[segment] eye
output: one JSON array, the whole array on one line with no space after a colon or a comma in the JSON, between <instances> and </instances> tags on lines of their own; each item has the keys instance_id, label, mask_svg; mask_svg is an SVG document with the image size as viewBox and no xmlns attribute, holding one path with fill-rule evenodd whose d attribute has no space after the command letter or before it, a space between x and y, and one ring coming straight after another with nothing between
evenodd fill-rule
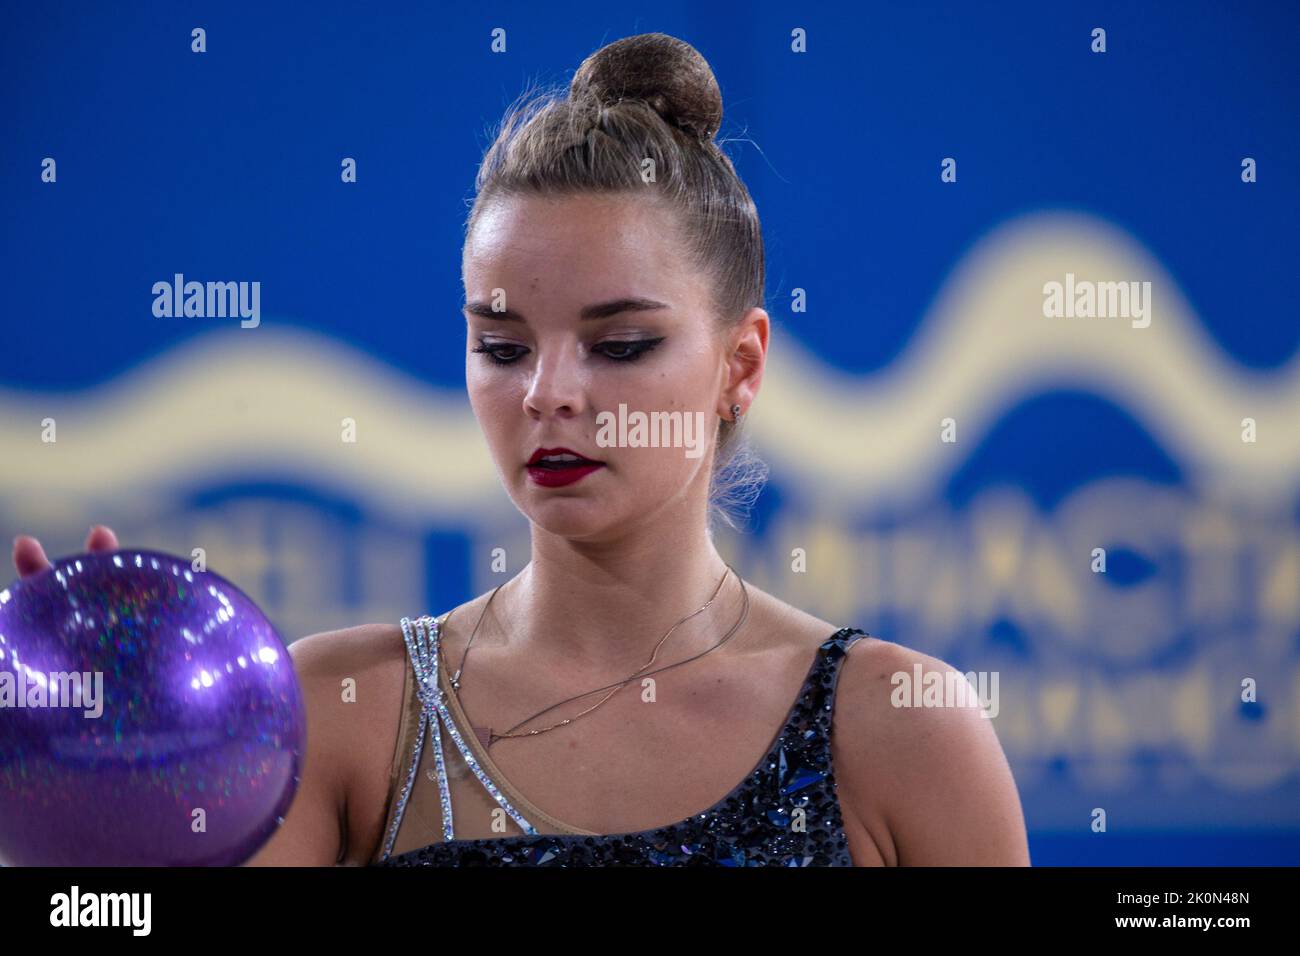
<instances>
[{"instance_id":1,"label":"eye","mask_svg":"<svg viewBox=\"0 0 1300 956\"><path fill-rule=\"evenodd\" d=\"M490 343L483 339L479 339L479 345L470 351L477 353L484 353L492 363L500 365L507 365L512 364L520 358L522 354L515 354L514 349L522 353L528 350L522 346L505 343Z\"/></svg>"},{"instance_id":2,"label":"eye","mask_svg":"<svg viewBox=\"0 0 1300 956\"><path fill-rule=\"evenodd\" d=\"M659 345L666 337L660 337L638 340L606 342L596 346L594 350L598 350L612 360L620 362L630 362L636 360Z\"/></svg>"}]
</instances>

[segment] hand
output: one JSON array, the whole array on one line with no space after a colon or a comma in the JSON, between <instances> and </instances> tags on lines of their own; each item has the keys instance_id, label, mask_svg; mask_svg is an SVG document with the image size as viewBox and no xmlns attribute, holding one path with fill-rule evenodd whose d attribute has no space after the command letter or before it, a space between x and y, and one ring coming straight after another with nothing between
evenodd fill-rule
<instances>
[{"instance_id":1,"label":"hand","mask_svg":"<svg viewBox=\"0 0 1300 956\"><path fill-rule=\"evenodd\" d=\"M30 535L19 535L14 539L13 559L20 578L28 577L48 568L51 564L38 540ZM120 546L113 531L104 525L93 525L87 538L85 548L89 552L105 552L118 550Z\"/></svg>"}]
</instances>

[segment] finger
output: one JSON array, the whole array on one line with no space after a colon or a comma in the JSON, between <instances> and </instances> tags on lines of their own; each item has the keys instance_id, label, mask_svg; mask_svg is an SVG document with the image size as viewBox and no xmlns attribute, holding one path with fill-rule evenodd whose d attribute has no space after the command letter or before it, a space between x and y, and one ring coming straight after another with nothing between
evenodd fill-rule
<instances>
[{"instance_id":1,"label":"finger","mask_svg":"<svg viewBox=\"0 0 1300 956\"><path fill-rule=\"evenodd\" d=\"M106 526L100 525L93 525L86 541L86 550L92 552L113 551L119 549L119 544L114 532Z\"/></svg>"},{"instance_id":2,"label":"finger","mask_svg":"<svg viewBox=\"0 0 1300 956\"><path fill-rule=\"evenodd\" d=\"M13 554L13 560L20 577L28 577L48 568L51 566L38 540L28 535L19 535L14 539Z\"/></svg>"}]
</instances>

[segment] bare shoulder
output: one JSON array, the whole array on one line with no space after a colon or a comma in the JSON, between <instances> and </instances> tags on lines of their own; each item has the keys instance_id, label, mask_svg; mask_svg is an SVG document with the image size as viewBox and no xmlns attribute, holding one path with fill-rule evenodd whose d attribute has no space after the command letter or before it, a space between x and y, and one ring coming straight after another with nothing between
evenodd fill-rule
<instances>
[{"instance_id":1,"label":"bare shoulder","mask_svg":"<svg viewBox=\"0 0 1300 956\"><path fill-rule=\"evenodd\" d=\"M313 634L299 639L288 646L300 676L324 677L348 671L379 666L385 661L402 660L406 652L400 627L395 623L370 623Z\"/></svg>"},{"instance_id":2,"label":"bare shoulder","mask_svg":"<svg viewBox=\"0 0 1300 956\"><path fill-rule=\"evenodd\" d=\"M283 823L247 866L319 866L363 862L377 841L386 802L387 758L393 751L400 715L404 647L397 625L369 624L310 635L289 644L289 651L303 697L306 725L306 746L297 793Z\"/></svg>"},{"instance_id":3,"label":"bare shoulder","mask_svg":"<svg viewBox=\"0 0 1300 956\"><path fill-rule=\"evenodd\" d=\"M406 662L406 651L400 628L397 624L372 623L319 633L301 638L290 645L289 650L305 696L314 712L312 716L325 723L329 731L355 726L358 715L367 718L357 730L370 730L369 722L379 715L395 716L400 702Z\"/></svg>"},{"instance_id":4,"label":"bare shoulder","mask_svg":"<svg viewBox=\"0 0 1300 956\"><path fill-rule=\"evenodd\" d=\"M397 730L407 651L398 624L370 623L305 636L288 646L307 706L310 731L315 731L318 739L323 737L339 780L345 782L357 754L375 751L381 741L373 735Z\"/></svg>"},{"instance_id":5,"label":"bare shoulder","mask_svg":"<svg viewBox=\"0 0 1300 956\"><path fill-rule=\"evenodd\" d=\"M320 784L336 796L344 838L344 862L361 863L368 859L380 835L387 808L389 775L400 726L407 653L398 623L371 623L310 635L293 642L289 648L304 696L308 723L309 763Z\"/></svg>"},{"instance_id":6,"label":"bare shoulder","mask_svg":"<svg viewBox=\"0 0 1300 956\"><path fill-rule=\"evenodd\" d=\"M918 706L913 684L971 688L965 675L942 660L893 642L870 638L855 642L842 665L837 687L833 734L833 751L843 810L869 831L887 861L903 865L1028 865L1029 858L1022 810L1014 779L994 728L994 719L975 701L975 695L942 697L939 704Z\"/></svg>"}]
</instances>

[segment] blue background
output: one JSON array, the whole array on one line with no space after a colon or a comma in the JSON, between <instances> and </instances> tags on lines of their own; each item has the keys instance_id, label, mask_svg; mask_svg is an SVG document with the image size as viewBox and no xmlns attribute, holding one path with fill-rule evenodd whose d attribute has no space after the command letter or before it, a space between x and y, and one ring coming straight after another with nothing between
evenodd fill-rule
<instances>
[{"instance_id":1,"label":"blue background","mask_svg":"<svg viewBox=\"0 0 1300 956\"><path fill-rule=\"evenodd\" d=\"M1296 7L1285 3L719 4L568 4L6 3L0 23L1 387L25 396L73 393L123 377L214 327L209 321L153 319L147 291L158 279L258 277L275 326L321 333L412 377L453 391L464 386L459 248L475 170L499 115L529 82L566 83L582 57L619 36L658 30L689 40L707 57L723 89L727 148L761 212L768 255L768 297L777 327L823 363L867 380L901 356L954 266L988 231L1035 209L1080 210L1133 234L1169 272L1224 360L1265 372L1287 368L1300 342L1292 290L1298 267L1300 91L1295 65ZM1119 473L1186 490L1196 478L1112 396L1067 389L1024 395L945 483L943 502L958 514L981 489L1010 482L1046 510L1086 481ZM1066 780L1024 792L1034 863L1300 863L1300 793L1293 736L1287 778L1242 799L1196 788L1166 808L1164 827L1097 834L1038 821L1072 792ZM249 469L242 480L186 489L151 531L165 540L187 513L243 497L299 503L357 529L372 519L345 495ZM466 531L451 525L422 529L425 548L440 561L425 594L439 609L467 599L475 586ZM78 548L85 526L35 528L1 498L0 531L39 533L51 553ZM797 489L776 474L755 515L754 535L762 541ZM974 636L1033 658L1035 636L1004 620ZM276 570L238 580L273 610L283 598ZM897 642L931 649L886 615L852 622ZM1217 798L1249 807L1219 827L1205 823ZM792 287L811 287L815 308L796 316L787 305ZM939 183L939 159L960 157L956 188ZM1238 176L1243 155L1259 159L1259 181L1246 187ZM1137 581L1151 569L1136 555L1113 570ZM340 184L339 157L357 157L358 183ZM58 186L41 183L40 160L58 158ZM808 54L790 54L790 29L808 30ZM507 54L489 52L491 29L508 29ZM207 53L190 52L191 27L207 29ZM1092 27L1107 28L1108 52L1090 52ZM103 501L95 520L132 532ZM1039 449L1066 430L1075 440L1044 456ZM945 657L961 667L976 658L957 645ZM1142 664L1153 672L1177 665L1153 657ZM1300 496L1286 519L1293 531L1300 522Z\"/></svg>"}]
</instances>

